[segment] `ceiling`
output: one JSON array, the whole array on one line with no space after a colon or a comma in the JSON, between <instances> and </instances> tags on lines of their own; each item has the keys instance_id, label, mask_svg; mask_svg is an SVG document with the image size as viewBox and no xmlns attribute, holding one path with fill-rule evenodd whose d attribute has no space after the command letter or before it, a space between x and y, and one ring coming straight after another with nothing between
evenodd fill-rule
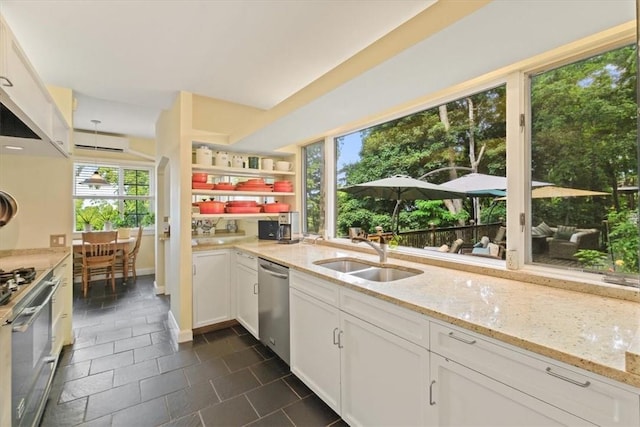
<instances>
[{"instance_id":1,"label":"ceiling","mask_svg":"<svg viewBox=\"0 0 640 427\"><path fill-rule=\"evenodd\" d=\"M435 92L606 29L635 19L635 0L545 1L538 0L494 1L442 24L438 19L428 20L419 40L389 48L397 39L389 38L397 27L406 28L412 17L453 16L463 1L363 0L243 0L141 1L2 0L0 10L45 83L73 89L78 102L74 117L74 128L93 130L92 118L101 120L99 131L153 139L158 112L169 107L180 90L264 109L272 118L229 139L240 150L272 150L320 135ZM356 72L350 62L376 45L384 51L387 39L387 55ZM345 77L317 92L313 86L339 69ZM306 99L301 103L287 102L297 97Z\"/></svg>"},{"instance_id":2,"label":"ceiling","mask_svg":"<svg viewBox=\"0 0 640 427\"><path fill-rule=\"evenodd\" d=\"M153 138L155 131L155 122L161 110L170 108L177 92L181 90L263 109L271 108L429 6L433 1L415 0L370 0L348 1L316 0L294 1L281 0L187 1L157 0L125 1L2 0L1 11L34 66L45 83L73 89L78 102L74 117L74 128L93 130L92 118L101 120L100 131Z\"/></svg>"}]
</instances>

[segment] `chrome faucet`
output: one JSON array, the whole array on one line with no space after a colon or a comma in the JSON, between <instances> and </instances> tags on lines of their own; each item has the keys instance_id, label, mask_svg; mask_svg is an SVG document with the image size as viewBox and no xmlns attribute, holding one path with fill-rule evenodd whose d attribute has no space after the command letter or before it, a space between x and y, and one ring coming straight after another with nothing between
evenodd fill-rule
<instances>
[{"instance_id":1,"label":"chrome faucet","mask_svg":"<svg viewBox=\"0 0 640 427\"><path fill-rule=\"evenodd\" d=\"M355 244L362 242L366 243L370 246L375 249L379 256L380 263L386 263L387 261L388 246L384 237L385 236L379 235L380 242L378 246L376 244L365 237L359 235L352 237L351 241Z\"/></svg>"}]
</instances>

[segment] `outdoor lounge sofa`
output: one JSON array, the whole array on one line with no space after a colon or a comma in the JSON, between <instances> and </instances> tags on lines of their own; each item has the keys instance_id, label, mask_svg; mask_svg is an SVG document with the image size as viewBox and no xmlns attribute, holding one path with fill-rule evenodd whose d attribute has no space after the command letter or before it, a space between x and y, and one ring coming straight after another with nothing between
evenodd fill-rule
<instances>
[{"instance_id":1,"label":"outdoor lounge sofa","mask_svg":"<svg viewBox=\"0 0 640 427\"><path fill-rule=\"evenodd\" d=\"M547 237L548 255L553 258L564 259L576 261L574 254L579 250L587 249L594 250L600 249L600 231L596 229L577 229L573 227L560 226L556 228L550 227L554 234Z\"/></svg>"}]
</instances>

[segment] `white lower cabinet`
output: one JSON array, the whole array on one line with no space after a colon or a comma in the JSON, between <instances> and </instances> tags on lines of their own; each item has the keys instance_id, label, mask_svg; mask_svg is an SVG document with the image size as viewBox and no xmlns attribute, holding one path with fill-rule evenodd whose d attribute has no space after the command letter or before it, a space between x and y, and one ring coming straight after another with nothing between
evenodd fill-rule
<instances>
[{"instance_id":1,"label":"white lower cabinet","mask_svg":"<svg viewBox=\"0 0 640 427\"><path fill-rule=\"evenodd\" d=\"M56 356L60 355L63 345L73 344L72 321L72 304L73 300L71 278L72 273L70 256L68 254L54 270L54 276L60 280L60 284L52 298L52 349L51 354Z\"/></svg>"},{"instance_id":2,"label":"white lower cabinet","mask_svg":"<svg viewBox=\"0 0 640 427\"><path fill-rule=\"evenodd\" d=\"M430 407L431 406L429 425L438 426L592 426L595 425L550 405L444 357L431 353Z\"/></svg>"},{"instance_id":3,"label":"white lower cabinet","mask_svg":"<svg viewBox=\"0 0 640 427\"><path fill-rule=\"evenodd\" d=\"M290 284L291 370L351 426L368 425L425 425L428 410L427 387L429 354L426 349L397 336L338 308L338 286L292 270ZM371 317L383 317L374 313Z\"/></svg>"},{"instance_id":4,"label":"white lower cabinet","mask_svg":"<svg viewBox=\"0 0 640 427\"><path fill-rule=\"evenodd\" d=\"M322 400L336 412L340 414L340 350L337 344L340 320L338 308L294 288L290 288L290 336L291 346L290 351L291 371L319 396Z\"/></svg>"},{"instance_id":5,"label":"white lower cabinet","mask_svg":"<svg viewBox=\"0 0 640 427\"><path fill-rule=\"evenodd\" d=\"M240 324L246 328L255 338L259 338L258 317L258 284L257 259L253 256L240 252L236 252L236 305L236 318Z\"/></svg>"},{"instance_id":6,"label":"white lower cabinet","mask_svg":"<svg viewBox=\"0 0 640 427\"><path fill-rule=\"evenodd\" d=\"M399 426L426 425L429 407L426 384L428 380L429 354L427 350L345 312L341 312L340 335L339 342L341 346L341 383L342 395L341 416L350 426L370 426L374 425Z\"/></svg>"},{"instance_id":7,"label":"white lower cabinet","mask_svg":"<svg viewBox=\"0 0 640 427\"><path fill-rule=\"evenodd\" d=\"M213 251L193 252L192 278L193 292L193 328L202 327L231 319L230 278L229 268L230 262L230 255L228 250L217 250Z\"/></svg>"}]
</instances>

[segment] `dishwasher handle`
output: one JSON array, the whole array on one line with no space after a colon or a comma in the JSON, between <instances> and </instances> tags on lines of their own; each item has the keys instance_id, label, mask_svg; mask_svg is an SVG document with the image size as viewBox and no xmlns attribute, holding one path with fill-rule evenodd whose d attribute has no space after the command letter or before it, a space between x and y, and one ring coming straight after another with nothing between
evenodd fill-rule
<instances>
[{"instance_id":1,"label":"dishwasher handle","mask_svg":"<svg viewBox=\"0 0 640 427\"><path fill-rule=\"evenodd\" d=\"M288 279L288 274L284 273L280 273L276 271L269 268L265 265L261 263L260 262L259 266L263 271L275 277L283 279Z\"/></svg>"}]
</instances>

